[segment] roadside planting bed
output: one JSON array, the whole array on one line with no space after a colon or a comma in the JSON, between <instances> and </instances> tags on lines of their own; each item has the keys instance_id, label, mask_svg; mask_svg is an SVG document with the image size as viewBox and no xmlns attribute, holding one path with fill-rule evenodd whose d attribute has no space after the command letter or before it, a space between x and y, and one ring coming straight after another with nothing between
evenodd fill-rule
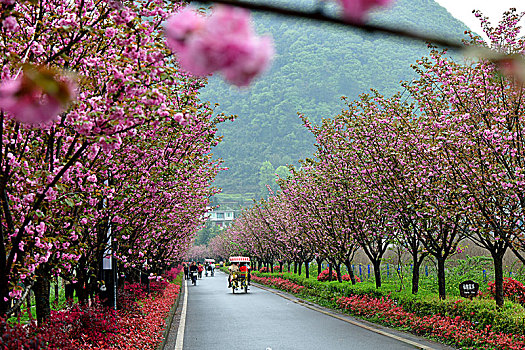
<instances>
[{"instance_id":1,"label":"roadside planting bed","mask_svg":"<svg viewBox=\"0 0 525 350\"><path fill-rule=\"evenodd\" d=\"M43 324L39 326L33 318L27 323L0 320L0 327L3 331L0 340L0 349L58 349L62 350L85 349L111 350L122 349L157 349L164 339L164 332L166 325L166 319L180 292L182 280L179 268L173 268L165 277L171 276L176 278L168 282L168 278L158 281L150 281L150 292L148 296L145 286L138 283L127 284L119 290L117 302L118 306L118 311L104 307L97 300L89 306L76 303L64 309L57 311L53 311L51 317Z\"/></svg>"},{"instance_id":2,"label":"roadside planting bed","mask_svg":"<svg viewBox=\"0 0 525 350\"><path fill-rule=\"evenodd\" d=\"M509 278L505 279L506 302L503 307L498 308L493 299L494 288L491 282L481 291L480 296L471 300L453 296L441 301L437 295L429 292L413 295L405 291L397 291L387 284L376 290L373 281L363 282L353 285L349 282L325 281L318 281L315 277L307 278L289 273L262 273L256 270L252 275L252 281L285 291L329 308L337 309L363 319L430 338L464 349L525 349L525 310L522 304L525 288L520 282Z\"/></svg>"}]
</instances>

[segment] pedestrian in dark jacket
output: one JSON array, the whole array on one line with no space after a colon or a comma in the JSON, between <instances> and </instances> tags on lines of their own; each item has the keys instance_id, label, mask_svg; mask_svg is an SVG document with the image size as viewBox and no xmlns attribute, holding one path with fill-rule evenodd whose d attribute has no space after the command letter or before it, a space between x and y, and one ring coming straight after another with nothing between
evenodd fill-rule
<instances>
[{"instance_id":1,"label":"pedestrian in dark jacket","mask_svg":"<svg viewBox=\"0 0 525 350\"><path fill-rule=\"evenodd\" d=\"M187 264L188 263L183 263L184 272L184 276L185 280L188 280L189 278L189 268Z\"/></svg>"}]
</instances>

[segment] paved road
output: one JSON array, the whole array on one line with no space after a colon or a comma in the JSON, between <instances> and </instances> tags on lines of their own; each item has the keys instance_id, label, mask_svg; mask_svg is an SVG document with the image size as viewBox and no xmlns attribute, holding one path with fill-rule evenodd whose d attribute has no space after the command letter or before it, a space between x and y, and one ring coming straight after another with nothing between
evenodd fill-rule
<instances>
[{"instance_id":1,"label":"paved road","mask_svg":"<svg viewBox=\"0 0 525 350\"><path fill-rule=\"evenodd\" d=\"M366 350L411 349L418 348L397 340L348 323L308 308L263 289L252 286L248 294L241 293L232 294L231 289L227 289L227 275L218 271L214 277L205 277L197 282L197 286L187 285L188 299L183 346L183 350L288 350L299 349L303 350L318 349L334 350L343 349L348 350L353 349ZM446 348L421 340L430 348ZM176 333L178 329L172 329L169 333ZM420 341L412 336L412 340Z\"/></svg>"}]
</instances>

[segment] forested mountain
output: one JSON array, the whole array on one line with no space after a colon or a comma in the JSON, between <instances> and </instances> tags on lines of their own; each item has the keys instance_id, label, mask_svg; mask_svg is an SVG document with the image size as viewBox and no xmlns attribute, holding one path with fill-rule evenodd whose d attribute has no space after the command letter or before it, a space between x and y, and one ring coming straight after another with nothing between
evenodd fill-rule
<instances>
[{"instance_id":1,"label":"forested mountain","mask_svg":"<svg viewBox=\"0 0 525 350\"><path fill-rule=\"evenodd\" d=\"M252 193L257 197L261 195L264 181L273 170L283 165L296 163L298 159L310 156L313 152L313 138L303 127L297 113L302 113L315 122L324 117L330 117L340 112L343 106L341 95L353 99L373 88L387 95L397 92L400 80L409 80L415 76L410 66L417 59L429 53L426 45L389 36L367 33L338 26L280 17L264 14L253 14L258 33L270 33L275 41L277 55L270 71L247 90L240 90L223 82L220 77L210 77L208 86L202 91L201 99L221 104L215 111L239 115L235 121L220 127L225 140L215 149L215 157L225 159L224 165L230 169L219 174L215 184L223 189L225 193ZM433 0L398 0L395 6L372 17L373 22L404 28L412 28L419 31L449 38L463 38L463 34L468 28Z\"/></svg>"}]
</instances>

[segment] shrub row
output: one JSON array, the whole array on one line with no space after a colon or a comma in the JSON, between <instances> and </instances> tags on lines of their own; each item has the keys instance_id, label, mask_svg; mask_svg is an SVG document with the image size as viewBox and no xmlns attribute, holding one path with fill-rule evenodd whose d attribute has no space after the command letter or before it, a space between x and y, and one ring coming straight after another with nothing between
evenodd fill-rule
<instances>
[{"instance_id":1,"label":"shrub row","mask_svg":"<svg viewBox=\"0 0 525 350\"><path fill-rule=\"evenodd\" d=\"M414 313L408 312L402 307L397 304L390 298L371 298L367 296L354 296L352 297L342 297L337 300L337 304L341 309L346 310L355 315L361 316L381 323L390 326L400 327L411 330L417 334L424 335L444 340L457 346L490 349L521 349L525 348L525 337L517 335L507 334L493 331L489 325L482 330L477 329L472 322L464 320L458 316L456 318L438 315L419 316Z\"/></svg>"},{"instance_id":2,"label":"shrub row","mask_svg":"<svg viewBox=\"0 0 525 350\"><path fill-rule=\"evenodd\" d=\"M305 287L292 282L286 279L281 278L277 277L261 277L253 275L252 278L253 281L267 285L273 286L279 289L287 291L291 293L297 294L301 292Z\"/></svg>"}]
</instances>

